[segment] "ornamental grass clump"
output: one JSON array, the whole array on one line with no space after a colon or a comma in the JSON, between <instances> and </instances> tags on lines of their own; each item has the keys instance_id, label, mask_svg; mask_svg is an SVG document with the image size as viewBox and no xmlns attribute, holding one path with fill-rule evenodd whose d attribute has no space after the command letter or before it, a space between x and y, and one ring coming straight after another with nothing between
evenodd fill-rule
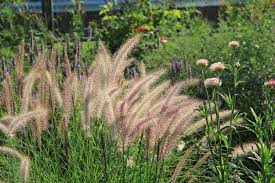
<instances>
[{"instance_id":1,"label":"ornamental grass clump","mask_svg":"<svg viewBox=\"0 0 275 183\"><path fill-rule=\"evenodd\" d=\"M141 37L139 34L128 40L112 57L101 42L99 44L99 50L93 63L92 70L87 83L84 94L83 127L88 137L90 134L91 122L92 118L101 117L105 117L112 130L114 137L119 139L121 147L126 147L132 144L139 137L146 132L145 138L149 149L153 147L160 141L162 141L162 146L160 152L162 156L170 152L177 141L178 137L194 118L196 115L195 109L199 107L202 103L198 100L180 93L183 89L199 83L197 79L191 79L172 85L168 82L156 83L164 71L158 71L151 73L143 73L141 77L130 80L125 80L123 76L123 71L131 62L128 56Z\"/></svg>"},{"instance_id":2,"label":"ornamental grass clump","mask_svg":"<svg viewBox=\"0 0 275 183\"><path fill-rule=\"evenodd\" d=\"M97 54L91 68L80 64L78 52L73 67L65 47L63 51L63 60L59 63L56 50L52 48L49 54L45 48L37 52L37 57L32 61L31 69L27 72L23 69L24 62L23 45L20 45L20 50L16 63L16 76L6 74L3 83L3 89L0 94L6 97L1 103L5 108L5 114L0 120L0 129L9 143L16 142L15 144L26 150L34 146L34 155L37 149L42 152L49 143L48 138L56 142L54 154L62 159L65 169L70 167L71 152L76 138L81 135L83 129L86 138L81 138L85 145L91 141L99 141L99 149L103 151L104 171L104 176L108 177L108 167L107 144L109 140L115 145L119 155L126 156L125 152L131 150L140 142L139 153L146 153L147 162L152 154L152 161L156 161L157 170L166 155L172 152L178 143L180 137L193 123L200 116L195 110L202 105L202 101L181 93L185 89L198 84L199 79L189 79L173 84L169 81L160 81L165 71L158 71L147 73L144 63L138 64L138 75L126 80L124 70L134 62L129 56L131 52L138 43L142 35L138 34L125 42L115 54L111 55L100 40ZM129 156L125 161L125 167L133 168L140 165L140 158ZM30 161L20 156L22 163L21 168L24 181L29 173ZM31 142L33 146L27 147L23 145L26 141ZM108 135L104 131L106 121L107 125ZM183 150L183 140L179 149ZM75 129L80 124L82 129ZM77 137L73 136L79 130ZM96 139L98 132L100 140Z\"/></svg>"}]
</instances>

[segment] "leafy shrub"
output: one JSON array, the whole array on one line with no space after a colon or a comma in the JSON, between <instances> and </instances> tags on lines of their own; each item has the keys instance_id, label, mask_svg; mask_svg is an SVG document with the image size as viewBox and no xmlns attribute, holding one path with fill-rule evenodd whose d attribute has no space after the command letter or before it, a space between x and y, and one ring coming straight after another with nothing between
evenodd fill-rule
<instances>
[{"instance_id":1,"label":"leafy shrub","mask_svg":"<svg viewBox=\"0 0 275 183\"><path fill-rule=\"evenodd\" d=\"M190 29L186 30L181 34L176 34L169 38L169 42L158 49L154 50L152 54L145 53L141 56L145 64L147 64L148 68L153 69L166 66L174 57L186 61L189 65L194 65L197 59L202 58L208 59L211 63L219 61L229 64L237 62L234 58L233 54L237 54L240 65L244 67L239 77L243 80L237 87L237 91L240 95L238 103L240 110L249 111L249 107L253 107L257 111L261 110L264 95L262 87L265 80L275 77L274 74L274 28L272 23L274 18L274 12L267 0L266 3L253 3L243 7L235 8L231 11L231 5L226 8L226 18L221 14L217 28L212 27L208 22L198 18L194 18L190 25ZM232 76L229 72L225 72L222 76L223 84L223 89L228 93L228 88L232 88ZM240 41L240 47L233 52L228 43L233 40ZM198 74L198 71L194 66L193 71L194 76ZM199 89L198 96L204 96Z\"/></svg>"},{"instance_id":2,"label":"leafy shrub","mask_svg":"<svg viewBox=\"0 0 275 183\"><path fill-rule=\"evenodd\" d=\"M159 5L153 4L148 0L144 0L137 3L124 3L117 5L110 3L104 5L102 10L100 11L100 15L102 15L102 19L99 25L99 33L103 39L112 51L116 50L121 43L123 43L124 39L131 36L136 33L139 26L146 26L147 30L145 32L145 37L147 38L142 41L140 46L138 47L139 53L144 52L145 49L149 49L156 48L157 44L157 35L156 31L159 32L162 37L168 37L184 29L184 25L185 23L195 11L191 10L186 10L170 9L166 8L171 4L166 1L159 1Z\"/></svg>"}]
</instances>

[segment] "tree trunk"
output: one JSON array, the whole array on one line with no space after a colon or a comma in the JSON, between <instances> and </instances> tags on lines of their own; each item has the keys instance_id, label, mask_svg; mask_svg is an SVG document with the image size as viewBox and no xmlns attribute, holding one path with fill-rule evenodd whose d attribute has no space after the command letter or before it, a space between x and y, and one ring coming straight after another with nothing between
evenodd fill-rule
<instances>
[{"instance_id":1,"label":"tree trunk","mask_svg":"<svg viewBox=\"0 0 275 183\"><path fill-rule=\"evenodd\" d=\"M47 25L49 30L53 31L54 30L53 15L52 0L43 0L41 1L42 5L42 15Z\"/></svg>"}]
</instances>

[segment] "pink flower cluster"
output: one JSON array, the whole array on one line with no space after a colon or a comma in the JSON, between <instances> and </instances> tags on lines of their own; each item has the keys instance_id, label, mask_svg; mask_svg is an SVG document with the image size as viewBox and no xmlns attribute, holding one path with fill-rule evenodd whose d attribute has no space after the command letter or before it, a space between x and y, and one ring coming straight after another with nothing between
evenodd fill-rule
<instances>
[{"instance_id":1,"label":"pink flower cluster","mask_svg":"<svg viewBox=\"0 0 275 183\"><path fill-rule=\"evenodd\" d=\"M210 87L221 86L221 80L218 78L208 78L210 79L206 79L204 82L205 87Z\"/></svg>"},{"instance_id":2,"label":"pink flower cluster","mask_svg":"<svg viewBox=\"0 0 275 183\"><path fill-rule=\"evenodd\" d=\"M196 61L196 65L199 66L204 66L204 67L208 66L208 62L209 63L207 59L200 59Z\"/></svg>"},{"instance_id":3,"label":"pink flower cluster","mask_svg":"<svg viewBox=\"0 0 275 183\"><path fill-rule=\"evenodd\" d=\"M275 80L273 79L270 80L265 82L264 85L267 86L275 86Z\"/></svg>"},{"instance_id":4,"label":"pink flower cluster","mask_svg":"<svg viewBox=\"0 0 275 183\"><path fill-rule=\"evenodd\" d=\"M213 63L210 67L210 70L217 72L222 71L225 69L225 65L221 62L215 62L217 63Z\"/></svg>"}]
</instances>

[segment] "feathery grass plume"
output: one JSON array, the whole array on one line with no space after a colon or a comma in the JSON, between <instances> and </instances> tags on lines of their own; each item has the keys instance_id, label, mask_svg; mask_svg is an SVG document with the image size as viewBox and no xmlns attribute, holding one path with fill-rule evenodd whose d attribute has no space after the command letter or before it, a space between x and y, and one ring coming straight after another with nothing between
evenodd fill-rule
<instances>
[{"instance_id":1,"label":"feathery grass plume","mask_svg":"<svg viewBox=\"0 0 275 183\"><path fill-rule=\"evenodd\" d=\"M142 116L134 122L131 123L135 125L129 126L130 130L128 130L127 138L126 142L127 141L131 142L135 137L136 136L142 133L143 130L150 127L151 125L156 123L159 118L160 114L162 115L164 115L160 113L161 111L161 106L165 103L164 99L157 99L161 101L148 107L147 111L144 116ZM155 131L156 129L152 127L151 132ZM149 136L153 137L154 135L154 133L153 133ZM153 143L153 139L149 141ZM128 115L131 116L131 115L132 114Z\"/></svg>"},{"instance_id":2,"label":"feathery grass plume","mask_svg":"<svg viewBox=\"0 0 275 183\"><path fill-rule=\"evenodd\" d=\"M124 131L124 132L128 131L129 128L133 122L134 121L129 120L130 118L134 118L134 115L138 114L137 110L133 110L136 112L134 112L130 110L135 108L135 105L139 105L139 103L143 104L146 102L141 100L142 96L146 93L143 93L144 89L144 87L146 88L154 83L159 77L161 73L162 72L158 72L151 74L146 77L139 80L136 80L136 85L132 85L129 89L124 95L123 93L122 99L118 102L117 109L117 115L116 115L119 122L120 130ZM122 136L125 138L126 134L125 132ZM141 108L142 104L140 107L137 108ZM153 97L153 95L150 96Z\"/></svg>"},{"instance_id":3,"label":"feathery grass plume","mask_svg":"<svg viewBox=\"0 0 275 183\"><path fill-rule=\"evenodd\" d=\"M70 75L72 76L67 77L64 83L62 95L62 99L63 103L62 108L62 116L60 124L60 132L62 132L64 133L65 147L65 151L68 156L69 141L68 128L68 127L70 115L72 105L73 89L73 85L74 74Z\"/></svg>"},{"instance_id":4,"label":"feathery grass plume","mask_svg":"<svg viewBox=\"0 0 275 183\"><path fill-rule=\"evenodd\" d=\"M71 65L69 59L68 55L67 50L66 48L63 49L63 53L64 59L63 57L64 61L64 65L67 78L68 77L72 75Z\"/></svg>"},{"instance_id":5,"label":"feathery grass plume","mask_svg":"<svg viewBox=\"0 0 275 183\"><path fill-rule=\"evenodd\" d=\"M205 118L200 118L202 119L197 119L193 121L190 122L190 123L184 132L184 135L188 136L193 134L194 133L195 133L201 129L202 128L206 126L206 122ZM221 122L222 123L230 117L232 113L232 111L228 110L223 110L225 111L220 111L219 114L219 118ZM212 117L212 118L215 123L216 119L216 114L213 114ZM208 116L208 120L210 120L210 116Z\"/></svg>"},{"instance_id":6,"label":"feathery grass plume","mask_svg":"<svg viewBox=\"0 0 275 183\"><path fill-rule=\"evenodd\" d=\"M196 79L191 79L178 83L169 90L166 98L165 102L162 107L162 111L166 110L168 107L171 100L173 96L178 95L181 91L182 89L196 84L197 82L198 84L198 80Z\"/></svg>"},{"instance_id":7,"label":"feathery grass plume","mask_svg":"<svg viewBox=\"0 0 275 183\"><path fill-rule=\"evenodd\" d=\"M43 56L40 54L37 59L38 60L35 65L34 65L32 70L25 78L23 82L24 84L22 97L21 106L21 111L22 113L28 111L29 107L32 97L32 90L36 80L40 80L39 81L43 80L44 83L48 85L51 91L52 95L54 95L59 105L62 105L62 101L61 96L59 89L56 84L57 83L52 81L50 74L47 71L43 69L44 67L39 63L43 62ZM40 93L40 95L43 99L45 96L41 96L41 95L45 95L45 93L43 94Z\"/></svg>"},{"instance_id":8,"label":"feathery grass plume","mask_svg":"<svg viewBox=\"0 0 275 183\"><path fill-rule=\"evenodd\" d=\"M95 115L93 112L94 108L93 107L94 104L97 108L98 98L99 98L96 91L95 92L97 85L98 87L97 83L94 78L95 74L95 69L93 69L91 74L88 78L88 80L86 86L84 90L84 95L83 99L84 107L83 117L84 121L83 126L85 133L87 136L91 125L91 122L92 114Z\"/></svg>"},{"instance_id":9,"label":"feathery grass plume","mask_svg":"<svg viewBox=\"0 0 275 183\"><path fill-rule=\"evenodd\" d=\"M72 93L73 101L75 102L77 101L81 103L82 105L83 99L82 101L83 97L82 99L83 91L82 87L83 85L83 81L82 83L80 79L79 81L77 74L74 73L72 77L71 86L72 84Z\"/></svg>"},{"instance_id":10,"label":"feathery grass plume","mask_svg":"<svg viewBox=\"0 0 275 183\"><path fill-rule=\"evenodd\" d=\"M41 140L42 134L45 129L47 129L48 125L48 120L47 115L45 116L41 116L38 115L34 117L33 123L31 123L33 136L35 137L38 142L39 147L41 147L42 142ZM43 107L38 99L34 99L33 104L32 110L39 109Z\"/></svg>"},{"instance_id":11,"label":"feathery grass plume","mask_svg":"<svg viewBox=\"0 0 275 183\"><path fill-rule=\"evenodd\" d=\"M169 89L166 95L161 95L163 96L155 100L160 102L155 104L154 103L150 104L150 103L146 106L144 106L146 113L144 116L140 115L139 118L135 118L136 114L139 113L137 110L131 111L126 115L129 120L124 121L129 121L130 125L124 127L126 132L127 132L125 138L126 145L132 142L138 136L147 128L151 125L151 131L155 133L149 135L152 137L157 136L159 139L170 133L170 127L178 125L178 122L176 116L179 118L179 114L187 112L183 110L189 109L189 113L193 113L196 108L200 103L193 99L184 97L186 99L181 102L172 99L177 96L180 92L182 88L187 87L190 85L197 83L197 80L189 80L191 81L186 81L179 84ZM152 91L147 94L149 96L153 96L155 92L154 88ZM184 108L182 107L188 104L193 104L193 106L188 108ZM156 143L157 139L152 139L147 141ZM156 92L158 89L156 86ZM133 119L137 119L134 122ZM132 108L130 104L130 109ZM176 104L172 102L178 103Z\"/></svg>"},{"instance_id":12,"label":"feathery grass plume","mask_svg":"<svg viewBox=\"0 0 275 183\"><path fill-rule=\"evenodd\" d=\"M48 104L49 102L48 98L49 90L48 92L49 87L48 89L47 85L46 81L47 82L45 77L47 76L41 74L40 73L38 81L39 80L40 82L39 86L41 86L38 89L38 97L40 100L41 105L46 108L48 108Z\"/></svg>"},{"instance_id":13,"label":"feathery grass plume","mask_svg":"<svg viewBox=\"0 0 275 183\"><path fill-rule=\"evenodd\" d=\"M62 106L62 99L60 90L56 81L57 80L52 80L50 76L50 73L46 72L43 74L45 74L47 83L50 89L50 91L52 95L52 97L53 95L59 105Z\"/></svg>"},{"instance_id":14,"label":"feathery grass plume","mask_svg":"<svg viewBox=\"0 0 275 183\"><path fill-rule=\"evenodd\" d=\"M257 148L260 147L260 142L249 142L242 144L235 147L233 149L231 153L233 157L242 156L248 155L249 153L256 152L260 149ZM274 140L271 144L271 147L274 151L275 149L275 142Z\"/></svg>"},{"instance_id":15,"label":"feathery grass plume","mask_svg":"<svg viewBox=\"0 0 275 183\"><path fill-rule=\"evenodd\" d=\"M25 158L22 158L21 167L20 167L22 179L22 182L25 182L23 183L27 182L27 179L29 175L30 171L30 162L28 158L27 157L23 157Z\"/></svg>"},{"instance_id":16,"label":"feathery grass plume","mask_svg":"<svg viewBox=\"0 0 275 183\"><path fill-rule=\"evenodd\" d=\"M51 76L52 80L55 80L56 76L56 63L57 65L56 61L57 53L55 49L51 49L50 57L49 72Z\"/></svg>"},{"instance_id":17,"label":"feathery grass plume","mask_svg":"<svg viewBox=\"0 0 275 183\"><path fill-rule=\"evenodd\" d=\"M4 154L12 156L18 158L21 162L20 170L21 174L22 182L26 183L29 176L30 170L30 160L25 156L20 153L16 150L13 149L9 147L4 146L0 146L0 152Z\"/></svg>"},{"instance_id":18,"label":"feathery grass plume","mask_svg":"<svg viewBox=\"0 0 275 183\"><path fill-rule=\"evenodd\" d=\"M193 150L195 146L196 145L194 145L190 147L185 153L182 157L180 161L177 165L172 177L172 183L176 183L177 179L178 176L180 172L185 164L185 163L193 151Z\"/></svg>"},{"instance_id":19,"label":"feathery grass plume","mask_svg":"<svg viewBox=\"0 0 275 183\"><path fill-rule=\"evenodd\" d=\"M117 79L122 77L123 76L123 72L126 67L129 64L125 64L125 60L126 61L128 56L132 50L139 42L141 35L142 34L136 34L135 36L127 40L118 50L113 57L114 63L113 69L112 71L112 75L111 79Z\"/></svg>"},{"instance_id":20,"label":"feathery grass plume","mask_svg":"<svg viewBox=\"0 0 275 183\"><path fill-rule=\"evenodd\" d=\"M91 115L91 114L95 115L92 117L98 116L99 111L101 111L105 102L102 99L102 95L99 93L104 92L105 94L110 78L110 71L112 63L111 58L109 55L102 42L100 40L99 44L99 48L93 64L92 70L87 82L84 92L84 100L83 98L84 104L84 122L86 126L90 126L90 120L92 116Z\"/></svg>"},{"instance_id":21,"label":"feathery grass plume","mask_svg":"<svg viewBox=\"0 0 275 183\"><path fill-rule=\"evenodd\" d=\"M182 106L180 105L181 110L179 110L179 112L174 115L169 125L166 130L162 130L161 126L158 130L159 132L159 130L163 131L161 135L165 138L164 139L163 145L161 149L161 157L163 157L167 155L172 149L175 145L178 140L179 136L183 133L188 123L193 120L196 115L195 110L198 106L202 104L202 102L198 101L191 101Z\"/></svg>"},{"instance_id":22,"label":"feathery grass plume","mask_svg":"<svg viewBox=\"0 0 275 183\"><path fill-rule=\"evenodd\" d=\"M126 100L125 102L130 105L132 105L140 96L144 90L144 88L146 88L150 86L158 80L159 78L163 73L164 72L154 72L156 73L152 73L141 79L136 81L132 87L127 92L126 96Z\"/></svg>"},{"instance_id":23,"label":"feathery grass plume","mask_svg":"<svg viewBox=\"0 0 275 183\"><path fill-rule=\"evenodd\" d=\"M95 60L98 62L95 62L95 67L100 70L99 74L102 74L102 81L104 82L103 87L105 86L105 87L110 83L108 83L111 76L112 66L113 65L112 61L112 57L111 57L109 52L108 51L105 47L102 41L99 41L98 50Z\"/></svg>"},{"instance_id":24,"label":"feathery grass plume","mask_svg":"<svg viewBox=\"0 0 275 183\"><path fill-rule=\"evenodd\" d=\"M55 86L56 82L56 57L57 53L55 49L52 47L50 55L49 73L50 74L51 80ZM50 91L49 96L50 94L50 103L52 111L53 114L55 110L55 101L56 103L54 95L53 89L50 85L49 89Z\"/></svg>"},{"instance_id":25,"label":"feathery grass plume","mask_svg":"<svg viewBox=\"0 0 275 183\"><path fill-rule=\"evenodd\" d=\"M11 115L12 114L14 109L13 104L13 91L12 82L9 74L7 75L6 76L6 77L3 82L3 94L5 95L3 95L5 103L6 108L9 115Z\"/></svg>"},{"instance_id":26,"label":"feathery grass plume","mask_svg":"<svg viewBox=\"0 0 275 183\"><path fill-rule=\"evenodd\" d=\"M35 119L39 117L46 117L47 115L47 110L42 108L32 111L23 113L14 117L15 118L11 121L9 126L8 127L9 132L7 136L14 137L16 132L20 129L26 126L26 124L30 121Z\"/></svg>"},{"instance_id":27,"label":"feathery grass plume","mask_svg":"<svg viewBox=\"0 0 275 183\"><path fill-rule=\"evenodd\" d=\"M181 90L182 89L191 85L197 84L197 80L188 80L177 84L168 91L167 95L164 100L165 101L163 105L161 107L161 112L160 110L159 118L156 124L157 132L159 137L163 137L165 133L169 133L169 132L173 126L177 126L180 122L179 118L183 117L179 114L183 114L187 113L189 115L184 115L184 116L188 116L192 114L197 106L201 104L201 103L197 101L190 98L190 99L185 100L178 104L174 106L172 105L171 101L174 96L178 95ZM188 107L185 106L190 106Z\"/></svg>"},{"instance_id":28,"label":"feathery grass plume","mask_svg":"<svg viewBox=\"0 0 275 183\"><path fill-rule=\"evenodd\" d=\"M101 42L99 44L99 49L93 63L91 74L89 75L84 92L84 111L82 114L83 122L83 126L86 136L90 127L91 119L95 117L105 117L114 131L120 138L121 145L129 145L146 130L150 129L150 144L154 145L157 139L169 136L172 143L184 128L186 123L192 119L180 114L183 112L182 108L188 104L189 108L184 107L184 110L188 110L187 114L192 114L194 110L201 102L188 97L180 95L182 89L198 83L198 79L190 79L171 87L169 83L165 82L156 86L156 82L163 73L163 71L153 72L155 73L145 74L145 67L141 71L141 77L125 82L123 71L131 61L128 57L130 52L139 41L140 35L137 35L130 39L118 50L112 58ZM169 130L165 130L167 126ZM175 129L177 126L179 129Z\"/></svg>"},{"instance_id":29,"label":"feathery grass plume","mask_svg":"<svg viewBox=\"0 0 275 183\"><path fill-rule=\"evenodd\" d=\"M139 34L133 38L128 40L117 52L112 58L100 40L97 54L93 63L92 70L91 74L89 75L85 90L84 91L84 110L85 118L84 123L89 126L91 117L101 116L104 110L106 111L106 107L109 106L108 108L110 109L111 104L108 96L110 92L114 88L119 87L121 79L123 76L123 71L126 66L129 65L130 61L127 57L130 52L137 43L139 39ZM109 114L112 114L111 110L109 110Z\"/></svg>"},{"instance_id":30,"label":"feathery grass plume","mask_svg":"<svg viewBox=\"0 0 275 183\"><path fill-rule=\"evenodd\" d=\"M18 96L21 96L22 86L22 82L24 75L24 68L23 70L24 64L25 47L25 43L23 39L18 47L18 54L16 55L15 62L15 67L17 83L17 92Z\"/></svg>"},{"instance_id":31,"label":"feathery grass plume","mask_svg":"<svg viewBox=\"0 0 275 183\"><path fill-rule=\"evenodd\" d=\"M21 106L21 112L25 112L28 111L29 104L31 99L31 95L33 86L36 80L39 79L40 74L39 69L40 65L38 64L41 62L36 61L36 63L33 67L33 68L29 74L24 78L23 85L22 97ZM41 54L39 54L37 60L41 60Z\"/></svg>"},{"instance_id":32,"label":"feathery grass plume","mask_svg":"<svg viewBox=\"0 0 275 183\"><path fill-rule=\"evenodd\" d=\"M153 89L150 93L147 93L143 96L142 97L138 103L133 106L130 110L130 112L132 115L128 117L127 125L128 124L130 124L132 120L133 121L136 121L136 119L142 116L144 116L145 112L147 112L152 106L153 102L159 98L170 86L170 82L166 81L167 82L164 82L158 86L154 88Z\"/></svg>"}]
</instances>

